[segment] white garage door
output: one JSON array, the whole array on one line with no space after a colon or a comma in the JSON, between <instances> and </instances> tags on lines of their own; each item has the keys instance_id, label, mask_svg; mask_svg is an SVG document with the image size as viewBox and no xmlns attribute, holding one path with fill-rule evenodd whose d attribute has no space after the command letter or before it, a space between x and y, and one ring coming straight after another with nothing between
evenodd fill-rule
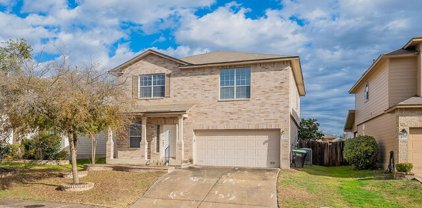
<instances>
[{"instance_id":1,"label":"white garage door","mask_svg":"<svg viewBox=\"0 0 422 208\"><path fill-rule=\"evenodd\" d=\"M279 167L280 149L280 135L278 130L204 130L195 132L195 143L196 147L195 152L195 162L197 165L212 166L227 166L250 167L260 167L264 168L269 167Z\"/></svg>"}]
</instances>

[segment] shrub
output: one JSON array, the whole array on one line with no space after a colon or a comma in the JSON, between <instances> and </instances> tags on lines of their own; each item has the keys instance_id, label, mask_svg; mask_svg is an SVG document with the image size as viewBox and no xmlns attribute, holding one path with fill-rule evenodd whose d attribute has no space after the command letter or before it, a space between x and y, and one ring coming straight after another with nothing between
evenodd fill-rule
<instances>
[{"instance_id":1,"label":"shrub","mask_svg":"<svg viewBox=\"0 0 422 208\"><path fill-rule=\"evenodd\" d=\"M23 157L24 159L37 160L56 160L56 157L61 156L63 155L59 155L59 154L61 150L61 139L59 136L52 134L41 133L30 139L23 139L22 141L22 145L24 152Z\"/></svg>"},{"instance_id":2,"label":"shrub","mask_svg":"<svg viewBox=\"0 0 422 208\"><path fill-rule=\"evenodd\" d=\"M354 169L362 170L363 169L370 169L376 166L378 151L378 146L375 139L370 136L359 136L353 139L346 140L344 150L344 157L348 163L352 165Z\"/></svg>"},{"instance_id":3,"label":"shrub","mask_svg":"<svg viewBox=\"0 0 422 208\"><path fill-rule=\"evenodd\" d=\"M3 151L2 155L3 154L4 159L9 160L13 160L22 159L22 155L21 146L20 144L8 144L10 145L6 145L4 149L1 151Z\"/></svg>"},{"instance_id":4,"label":"shrub","mask_svg":"<svg viewBox=\"0 0 422 208\"><path fill-rule=\"evenodd\" d=\"M402 172L409 173L413 168L413 164L411 163L400 163L396 165L396 169L398 172Z\"/></svg>"},{"instance_id":5,"label":"shrub","mask_svg":"<svg viewBox=\"0 0 422 208\"><path fill-rule=\"evenodd\" d=\"M61 151L61 146L60 148L61 143L61 139L59 136L50 134L39 134L34 138L34 142L33 146L35 150L35 159L42 160L54 160L57 154Z\"/></svg>"},{"instance_id":6,"label":"shrub","mask_svg":"<svg viewBox=\"0 0 422 208\"><path fill-rule=\"evenodd\" d=\"M32 160L35 159L35 151L36 153L35 143L33 139L22 139L21 145L22 145L24 151L23 156L24 159L28 159Z\"/></svg>"},{"instance_id":7,"label":"shrub","mask_svg":"<svg viewBox=\"0 0 422 208\"><path fill-rule=\"evenodd\" d=\"M7 143L0 142L0 159L4 159L7 153L7 145L8 147Z\"/></svg>"},{"instance_id":8,"label":"shrub","mask_svg":"<svg viewBox=\"0 0 422 208\"><path fill-rule=\"evenodd\" d=\"M66 150L62 150L56 154L55 159L58 160L66 160L68 156L68 152Z\"/></svg>"}]
</instances>

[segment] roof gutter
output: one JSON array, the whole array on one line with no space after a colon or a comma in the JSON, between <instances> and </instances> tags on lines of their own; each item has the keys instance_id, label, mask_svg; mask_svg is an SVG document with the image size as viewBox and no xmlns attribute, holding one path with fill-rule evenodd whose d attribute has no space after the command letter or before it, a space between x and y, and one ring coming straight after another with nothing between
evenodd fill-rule
<instances>
[{"instance_id":1,"label":"roof gutter","mask_svg":"<svg viewBox=\"0 0 422 208\"><path fill-rule=\"evenodd\" d=\"M281 61L289 61L296 58L300 58L297 56L290 56L288 57L282 57L272 58L262 59L242 60L237 61L219 62L212 63L198 64L194 64L178 67L181 69L192 69L208 67L213 66L218 66L237 65L247 64L260 63L265 63Z\"/></svg>"},{"instance_id":2,"label":"roof gutter","mask_svg":"<svg viewBox=\"0 0 422 208\"><path fill-rule=\"evenodd\" d=\"M385 110L385 113L389 113L397 109L415 109L422 108L422 104L412 104L410 105L398 105L388 108L390 109Z\"/></svg>"}]
</instances>

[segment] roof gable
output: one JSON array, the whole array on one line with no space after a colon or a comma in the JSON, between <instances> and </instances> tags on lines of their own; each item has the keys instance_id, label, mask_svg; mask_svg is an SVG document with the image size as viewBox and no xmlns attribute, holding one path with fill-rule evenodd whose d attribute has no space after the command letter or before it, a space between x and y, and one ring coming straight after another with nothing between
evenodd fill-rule
<instances>
[{"instance_id":1,"label":"roof gable","mask_svg":"<svg viewBox=\"0 0 422 208\"><path fill-rule=\"evenodd\" d=\"M182 60L169 56L151 49L149 49L129 60L110 70L109 69L109 73L116 74L121 73L123 69L124 69L141 60L147 56L152 54L160 57L177 63L181 65L191 65L191 63L186 62Z\"/></svg>"},{"instance_id":2,"label":"roof gable","mask_svg":"<svg viewBox=\"0 0 422 208\"><path fill-rule=\"evenodd\" d=\"M349 91L349 93L356 93L356 92L361 85L371 74L379 68L378 66L381 66L384 61L391 58L396 58L409 57L416 56L418 52L413 50L400 49L384 54L380 55L363 74L359 79L353 86Z\"/></svg>"}]
</instances>

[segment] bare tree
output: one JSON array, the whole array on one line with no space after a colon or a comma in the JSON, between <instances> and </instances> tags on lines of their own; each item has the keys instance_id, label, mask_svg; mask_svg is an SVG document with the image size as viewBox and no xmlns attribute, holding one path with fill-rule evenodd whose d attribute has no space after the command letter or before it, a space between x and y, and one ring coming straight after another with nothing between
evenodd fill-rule
<instances>
[{"instance_id":1,"label":"bare tree","mask_svg":"<svg viewBox=\"0 0 422 208\"><path fill-rule=\"evenodd\" d=\"M39 64L9 61L5 61L1 82L0 115L5 115L11 127L16 131L22 133L43 130L53 130L62 135L67 135L69 142L69 150L71 158L73 178L73 184L79 184L77 165L77 146L78 136L88 134L95 142L97 133L109 127L118 128L124 124L127 117L123 116L120 95L123 95L119 84L110 79L105 73L101 73L92 66L80 68L67 64L65 57L61 60L49 63ZM27 45L23 47L19 44L14 44L25 49ZM23 57L25 61L26 53L22 53Z\"/></svg>"}]
</instances>

